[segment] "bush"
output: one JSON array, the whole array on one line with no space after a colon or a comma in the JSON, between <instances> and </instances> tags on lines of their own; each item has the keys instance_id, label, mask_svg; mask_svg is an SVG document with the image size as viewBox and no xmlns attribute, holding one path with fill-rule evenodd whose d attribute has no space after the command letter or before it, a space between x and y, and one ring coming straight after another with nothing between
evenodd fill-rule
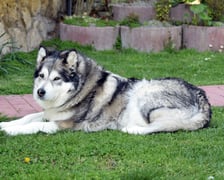
<instances>
[{"instance_id":1,"label":"bush","mask_svg":"<svg viewBox=\"0 0 224 180\"><path fill-rule=\"evenodd\" d=\"M15 42L11 41L13 40L9 40L0 45L0 75L7 74L9 69L16 70L20 70L16 67L12 66L10 66L8 62L11 61L15 61L15 60L21 63L31 64L31 63L25 60L18 57L16 51L18 49L15 45ZM4 48L8 48L9 49L9 53L5 55L3 51ZM4 37L5 33L1 33L3 34L0 34L0 39Z\"/></svg>"},{"instance_id":2,"label":"bush","mask_svg":"<svg viewBox=\"0 0 224 180\"><path fill-rule=\"evenodd\" d=\"M224 17L224 1L222 0L204 0L204 1L208 6L211 11L211 16L214 21L221 21Z\"/></svg>"},{"instance_id":3,"label":"bush","mask_svg":"<svg viewBox=\"0 0 224 180\"><path fill-rule=\"evenodd\" d=\"M132 28L141 26L141 23L139 22L139 18L137 14L133 13L130 13L132 14L128 14L130 15L128 16L123 20L120 22L120 26L121 25L132 27Z\"/></svg>"},{"instance_id":4,"label":"bush","mask_svg":"<svg viewBox=\"0 0 224 180\"><path fill-rule=\"evenodd\" d=\"M156 15L156 20L163 21L169 21L170 19L169 13L170 13L171 4L169 0L161 0L157 1L155 5Z\"/></svg>"},{"instance_id":5,"label":"bush","mask_svg":"<svg viewBox=\"0 0 224 180\"><path fill-rule=\"evenodd\" d=\"M212 17L210 15L210 10L207 5L203 4L197 4L199 5L194 5L190 6L190 9L193 13L194 14L192 20L192 24L195 25L211 26L212 24Z\"/></svg>"},{"instance_id":6,"label":"bush","mask_svg":"<svg viewBox=\"0 0 224 180\"><path fill-rule=\"evenodd\" d=\"M96 18L88 16L84 16L85 15L81 16L72 16L65 18L64 23L67 24L79 26L85 26L83 27L93 26L100 27L111 26L115 27L118 23L116 21L104 19Z\"/></svg>"}]
</instances>

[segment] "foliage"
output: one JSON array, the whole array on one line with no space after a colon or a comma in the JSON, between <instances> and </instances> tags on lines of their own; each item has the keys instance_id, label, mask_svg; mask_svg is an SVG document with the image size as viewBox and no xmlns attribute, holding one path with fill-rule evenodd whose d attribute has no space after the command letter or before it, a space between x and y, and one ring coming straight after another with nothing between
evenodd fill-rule
<instances>
[{"instance_id":1,"label":"foliage","mask_svg":"<svg viewBox=\"0 0 224 180\"><path fill-rule=\"evenodd\" d=\"M214 21L224 21L224 1L218 0L204 0L205 4L207 4L210 10L210 12L211 16Z\"/></svg>"},{"instance_id":2,"label":"foliage","mask_svg":"<svg viewBox=\"0 0 224 180\"><path fill-rule=\"evenodd\" d=\"M118 36L115 43L114 48L116 50L117 50L121 51L122 49L122 43L121 38L122 37Z\"/></svg>"},{"instance_id":3,"label":"foliage","mask_svg":"<svg viewBox=\"0 0 224 180\"><path fill-rule=\"evenodd\" d=\"M193 12L193 16L192 23L194 25L206 25L211 26L212 24L212 18L209 16L210 12L208 6L204 4L200 4L198 5L194 5L190 6L190 10Z\"/></svg>"},{"instance_id":4,"label":"foliage","mask_svg":"<svg viewBox=\"0 0 224 180\"><path fill-rule=\"evenodd\" d=\"M120 22L120 25L128 26L132 28L141 26L142 25L139 21L139 18L137 14L133 13L132 13L128 15L125 19Z\"/></svg>"},{"instance_id":5,"label":"foliage","mask_svg":"<svg viewBox=\"0 0 224 180\"><path fill-rule=\"evenodd\" d=\"M2 57L4 48L5 48L11 43L7 41L8 42L4 42L0 47L0 57ZM3 34L0 34L0 39L4 37L5 33L1 33Z\"/></svg>"},{"instance_id":6,"label":"foliage","mask_svg":"<svg viewBox=\"0 0 224 180\"><path fill-rule=\"evenodd\" d=\"M169 21L170 19L170 14L169 16L171 5L171 4L169 0L159 0L155 3L156 19L156 20L163 21Z\"/></svg>"},{"instance_id":7,"label":"foliage","mask_svg":"<svg viewBox=\"0 0 224 180\"><path fill-rule=\"evenodd\" d=\"M179 4L184 2L184 0L169 0L169 3L173 6L175 6Z\"/></svg>"},{"instance_id":8,"label":"foliage","mask_svg":"<svg viewBox=\"0 0 224 180\"><path fill-rule=\"evenodd\" d=\"M211 0L203 0L201 4L193 5L190 6L190 10L192 11L193 15L192 22L190 23L194 25L198 25L209 26L217 24L212 21L220 21L224 20L224 4L222 1L216 0L215 1ZM170 8L177 5L181 3L185 3L189 4L193 2L195 0L158 0L155 7L156 7L157 16L156 14L156 16L157 20L164 21L168 21L170 20L169 16L170 10Z\"/></svg>"},{"instance_id":9,"label":"foliage","mask_svg":"<svg viewBox=\"0 0 224 180\"><path fill-rule=\"evenodd\" d=\"M169 36L167 42L165 42L164 47L164 51L171 53L176 53L177 51L175 43L173 42L171 36L170 32L169 31Z\"/></svg>"},{"instance_id":10,"label":"foliage","mask_svg":"<svg viewBox=\"0 0 224 180\"><path fill-rule=\"evenodd\" d=\"M194 1L192 0L158 0L158 2L157 0L155 4L156 16L156 20L163 21L169 21L170 19L170 11L171 7L175 6L181 3L184 3Z\"/></svg>"},{"instance_id":11,"label":"foliage","mask_svg":"<svg viewBox=\"0 0 224 180\"><path fill-rule=\"evenodd\" d=\"M125 25L131 27L137 27L141 26L141 23L140 23L137 15L133 13L132 12L129 16L120 22L114 21L113 20L105 19L96 18L88 16L74 16L65 18L64 23L67 24L73 25L82 26L86 27L91 26L101 27L110 26Z\"/></svg>"},{"instance_id":12,"label":"foliage","mask_svg":"<svg viewBox=\"0 0 224 180\"><path fill-rule=\"evenodd\" d=\"M99 18L96 18L88 16L73 16L65 18L64 23L67 24L81 26L87 27L90 26L102 27L109 26L114 26L118 25L118 22L111 20L106 20L108 19L104 20Z\"/></svg>"},{"instance_id":13,"label":"foliage","mask_svg":"<svg viewBox=\"0 0 224 180\"><path fill-rule=\"evenodd\" d=\"M9 66L8 61L17 61L21 63L30 64L29 62L24 59L22 59L18 57L16 52L17 48L15 44L16 43L11 40L9 40L5 42L0 46L0 75L3 75L9 73L9 70L20 70L15 66ZM3 54L3 51L5 48L9 50L10 53L6 55ZM4 37L5 33L3 33L0 35L0 39Z\"/></svg>"}]
</instances>

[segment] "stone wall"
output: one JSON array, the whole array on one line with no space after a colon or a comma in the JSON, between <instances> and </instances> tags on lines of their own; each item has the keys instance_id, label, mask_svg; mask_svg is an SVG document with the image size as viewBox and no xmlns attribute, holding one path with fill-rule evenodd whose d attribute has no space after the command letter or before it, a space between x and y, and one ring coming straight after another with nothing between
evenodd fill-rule
<instances>
[{"instance_id":1,"label":"stone wall","mask_svg":"<svg viewBox=\"0 0 224 180\"><path fill-rule=\"evenodd\" d=\"M0 35L4 33L4 36L0 37L0 49L4 43L11 40L15 43L15 45L19 50L24 51L29 51L39 46L42 41L50 38L54 37L57 33L56 29L59 12L63 12L65 8L65 1L59 0L0 0ZM5 48L3 52L9 51L9 48Z\"/></svg>"}]
</instances>

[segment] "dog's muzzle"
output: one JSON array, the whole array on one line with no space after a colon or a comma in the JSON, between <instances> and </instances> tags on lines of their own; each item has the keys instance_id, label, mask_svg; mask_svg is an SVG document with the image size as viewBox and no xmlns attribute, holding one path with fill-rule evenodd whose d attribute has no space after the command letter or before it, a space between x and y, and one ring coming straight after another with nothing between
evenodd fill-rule
<instances>
[{"instance_id":1,"label":"dog's muzzle","mask_svg":"<svg viewBox=\"0 0 224 180\"><path fill-rule=\"evenodd\" d=\"M43 98L46 93L46 91L42 88L41 88L37 90L37 93L40 98Z\"/></svg>"}]
</instances>

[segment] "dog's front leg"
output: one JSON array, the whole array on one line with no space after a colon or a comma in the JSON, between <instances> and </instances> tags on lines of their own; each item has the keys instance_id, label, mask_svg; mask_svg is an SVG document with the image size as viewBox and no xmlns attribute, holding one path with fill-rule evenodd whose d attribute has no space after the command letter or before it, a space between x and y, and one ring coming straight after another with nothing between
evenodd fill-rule
<instances>
[{"instance_id":1,"label":"dog's front leg","mask_svg":"<svg viewBox=\"0 0 224 180\"><path fill-rule=\"evenodd\" d=\"M43 118L43 114L45 113L41 112L38 112L40 113L35 113L27 115L22 118L8 122L1 122L0 125L0 129L5 129L3 128L14 126L23 125L33 122L40 122L44 120Z\"/></svg>"},{"instance_id":2,"label":"dog's front leg","mask_svg":"<svg viewBox=\"0 0 224 180\"><path fill-rule=\"evenodd\" d=\"M13 136L23 134L34 134L39 132L50 133L55 133L59 128L57 124L58 123L52 122L30 122L32 123L21 125L11 126L3 128L2 130L7 134Z\"/></svg>"}]
</instances>

